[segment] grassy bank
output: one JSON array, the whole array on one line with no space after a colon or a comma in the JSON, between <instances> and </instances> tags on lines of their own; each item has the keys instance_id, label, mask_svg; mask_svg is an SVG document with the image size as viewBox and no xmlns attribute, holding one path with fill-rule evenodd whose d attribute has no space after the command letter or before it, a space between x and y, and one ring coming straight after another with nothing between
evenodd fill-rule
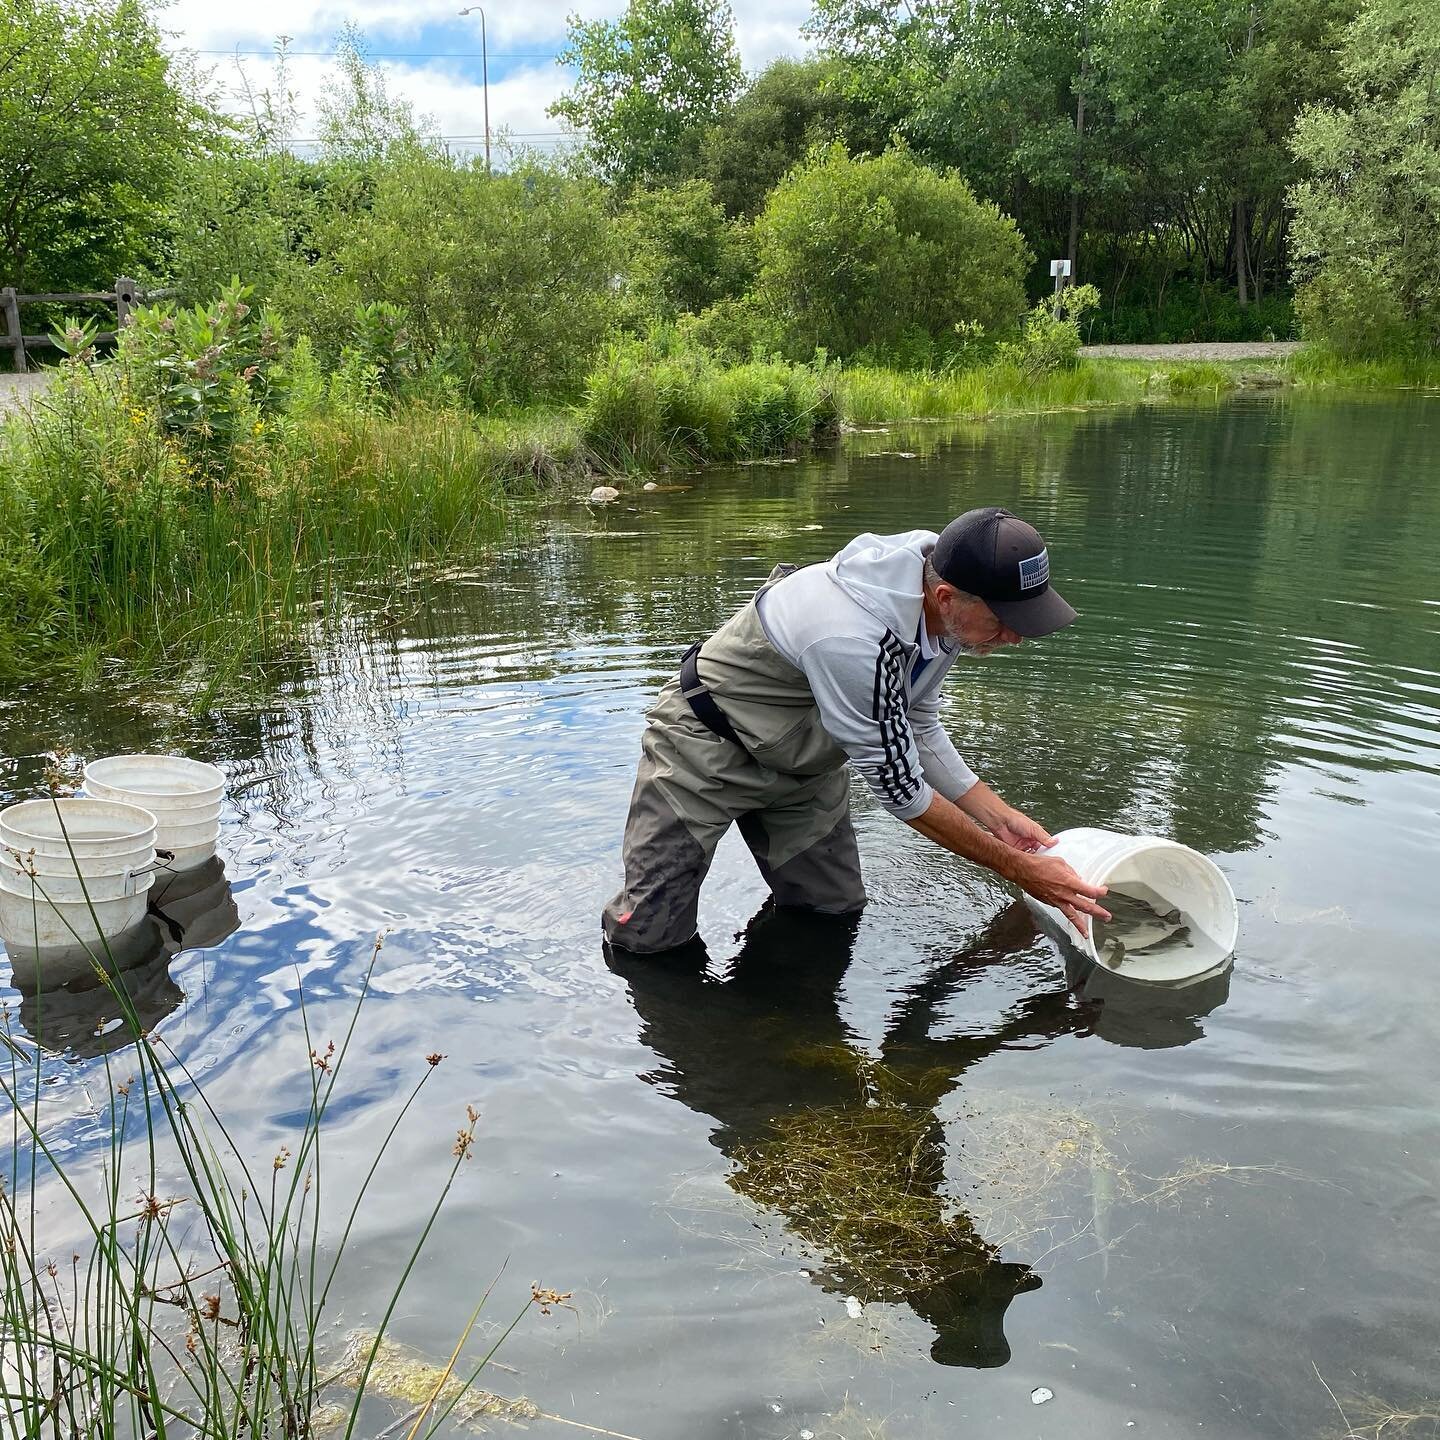
<instances>
[{"instance_id":1,"label":"grassy bank","mask_svg":"<svg viewBox=\"0 0 1440 1440\"><path fill-rule=\"evenodd\" d=\"M152 408L137 403L117 368L71 366L56 379L43 399L6 422L0 443L0 678L12 683L61 670L93 680L108 663L122 661L132 673L186 673L187 688L197 702L234 680L258 678L301 648L316 618L342 613L347 588L380 579L396 584L393 603L404 604L407 577L427 561L475 551L508 532L512 500L585 473L579 426L572 416L537 414L520 421L477 421L462 412L280 414L251 422L209 469Z\"/></svg>"},{"instance_id":2,"label":"grassy bank","mask_svg":"<svg viewBox=\"0 0 1440 1440\"><path fill-rule=\"evenodd\" d=\"M584 492L599 475L794 452L833 439L841 428L913 419L972 419L1220 393L1254 378L1320 385L1434 383L1436 369L1395 364L1345 365L1315 351L1273 366L1103 360L1034 371L1011 361L948 374L759 361L730 367L694 349L630 343L610 350L592 372L584 401L572 407L498 417L345 390L292 360L262 394L256 381L196 416L187 395L138 383L139 364L67 362L44 397L0 427L0 684L62 674L94 683L111 668L176 684L189 703L203 706L220 690L277 676L331 625L361 607L378 620L424 604L426 566L475 556L514 531L528 500L562 491Z\"/></svg>"},{"instance_id":3,"label":"grassy bank","mask_svg":"<svg viewBox=\"0 0 1440 1440\"><path fill-rule=\"evenodd\" d=\"M1440 388L1440 357L1392 356L1363 359L1347 358L1324 346L1310 344L1290 360L1290 375L1301 385L1372 389L1395 388Z\"/></svg>"}]
</instances>

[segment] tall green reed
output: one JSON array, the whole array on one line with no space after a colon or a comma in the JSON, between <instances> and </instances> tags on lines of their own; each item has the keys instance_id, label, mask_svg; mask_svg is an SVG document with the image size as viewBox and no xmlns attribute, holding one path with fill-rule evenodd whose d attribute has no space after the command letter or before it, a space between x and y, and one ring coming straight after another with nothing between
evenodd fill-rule
<instances>
[{"instance_id":1,"label":"tall green reed","mask_svg":"<svg viewBox=\"0 0 1440 1440\"><path fill-rule=\"evenodd\" d=\"M406 411L386 416L309 413L256 418L244 432L232 431L223 466L207 451L203 467L150 404L137 397L124 366L68 362L44 398L7 423L0 446L0 678L19 678L67 669L97 680L107 662L122 663L132 672L184 677L196 700L239 680L252 681L302 653L317 622L334 618L365 584L387 580L403 590L425 563L478 552L512 527L514 501L584 467L577 426L547 416L528 434L522 424L477 426L467 414Z\"/></svg>"},{"instance_id":2,"label":"tall green reed","mask_svg":"<svg viewBox=\"0 0 1440 1440\"><path fill-rule=\"evenodd\" d=\"M225 1440L303 1440L311 1434L319 1395L329 1381L320 1341L335 1284L363 1204L391 1144L443 1057L432 1053L394 1110L362 1179L336 1218L321 1143L383 942L377 937L338 1045L315 1037L302 991L305 1108L293 1140L264 1161L250 1159L185 1063L147 1030L105 941L91 949L97 981L109 989L128 1033L136 1069L122 1079L107 1053L99 1119L105 1136L101 1164L72 1152L42 1110L41 1051L13 1033L8 1010L0 1021L0 1092L10 1105L9 1157L0 1197L0 1430L13 1440L196 1436ZM362 1359L344 1434L351 1436L360 1414L372 1363L452 1186L472 1152L478 1113L468 1106L433 1196ZM464 1383L468 1387L521 1316L515 1315ZM428 1436L445 1419L427 1408Z\"/></svg>"},{"instance_id":3,"label":"tall green reed","mask_svg":"<svg viewBox=\"0 0 1440 1440\"><path fill-rule=\"evenodd\" d=\"M759 360L727 367L708 354L662 335L647 341L613 345L590 375L583 414L585 444L603 466L622 471L679 463L751 459L801 448L835 436L840 425L829 370L774 360Z\"/></svg>"}]
</instances>

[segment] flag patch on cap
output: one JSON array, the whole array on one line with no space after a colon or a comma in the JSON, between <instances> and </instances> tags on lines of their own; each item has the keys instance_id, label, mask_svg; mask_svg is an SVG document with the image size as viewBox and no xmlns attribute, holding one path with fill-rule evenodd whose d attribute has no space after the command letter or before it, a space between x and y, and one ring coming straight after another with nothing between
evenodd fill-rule
<instances>
[{"instance_id":1,"label":"flag patch on cap","mask_svg":"<svg viewBox=\"0 0 1440 1440\"><path fill-rule=\"evenodd\" d=\"M1048 585L1049 576L1048 563L1048 550L1042 550L1038 555L1019 561L1020 587L1023 592Z\"/></svg>"}]
</instances>

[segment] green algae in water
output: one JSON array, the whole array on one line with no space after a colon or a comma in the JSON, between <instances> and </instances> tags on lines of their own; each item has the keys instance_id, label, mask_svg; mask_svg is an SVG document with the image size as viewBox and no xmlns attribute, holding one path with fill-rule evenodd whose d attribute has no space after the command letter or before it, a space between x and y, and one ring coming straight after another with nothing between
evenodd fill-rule
<instances>
[{"instance_id":1,"label":"green algae in water","mask_svg":"<svg viewBox=\"0 0 1440 1440\"><path fill-rule=\"evenodd\" d=\"M806 1109L774 1118L766 1138L737 1150L727 1185L751 1201L784 1216L790 1229L823 1257L839 1279L874 1300L896 1300L980 1273L994 1262L1001 1246L1047 1253L1092 1231L1098 1207L1134 1195L1127 1175L1107 1148L1096 1125L1076 1111L1009 1100L970 1111L946 1124L936 1117L936 1094L954 1083L943 1071L904 1074L839 1047L806 1046L791 1051L799 1063L850 1069L858 1081L855 1103ZM958 1195L947 1182L947 1155L956 1155L963 1179ZM1103 1177L1103 1202L1093 1196L1097 1175Z\"/></svg>"},{"instance_id":2,"label":"green algae in water","mask_svg":"<svg viewBox=\"0 0 1440 1440\"><path fill-rule=\"evenodd\" d=\"M542 1418L542 1410L527 1398L509 1398L475 1387L467 1388L455 1374L424 1359L418 1352L387 1338L381 1338L365 1383L366 1395L379 1395L408 1407L432 1405L431 1420L454 1403L448 1417L474 1430L485 1431L484 1420L521 1422ZM357 1332L351 1342L346 1370L336 1383L354 1385L362 1374L375 1339L373 1332Z\"/></svg>"}]
</instances>

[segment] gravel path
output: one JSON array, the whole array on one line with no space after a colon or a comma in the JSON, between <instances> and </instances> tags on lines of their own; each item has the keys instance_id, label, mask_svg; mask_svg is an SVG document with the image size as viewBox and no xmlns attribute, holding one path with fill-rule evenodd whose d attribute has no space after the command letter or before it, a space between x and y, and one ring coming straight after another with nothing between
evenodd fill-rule
<instances>
[{"instance_id":1,"label":"gravel path","mask_svg":"<svg viewBox=\"0 0 1440 1440\"><path fill-rule=\"evenodd\" d=\"M47 371L36 372L0 374L0 415L8 409L21 405L29 398L38 393L47 384L50 377Z\"/></svg>"},{"instance_id":2,"label":"gravel path","mask_svg":"<svg viewBox=\"0 0 1440 1440\"><path fill-rule=\"evenodd\" d=\"M1295 354L1301 347L1300 342L1200 342L1169 344L1113 344L1082 347L1080 353L1083 357L1173 361L1238 361L1283 358Z\"/></svg>"}]
</instances>

